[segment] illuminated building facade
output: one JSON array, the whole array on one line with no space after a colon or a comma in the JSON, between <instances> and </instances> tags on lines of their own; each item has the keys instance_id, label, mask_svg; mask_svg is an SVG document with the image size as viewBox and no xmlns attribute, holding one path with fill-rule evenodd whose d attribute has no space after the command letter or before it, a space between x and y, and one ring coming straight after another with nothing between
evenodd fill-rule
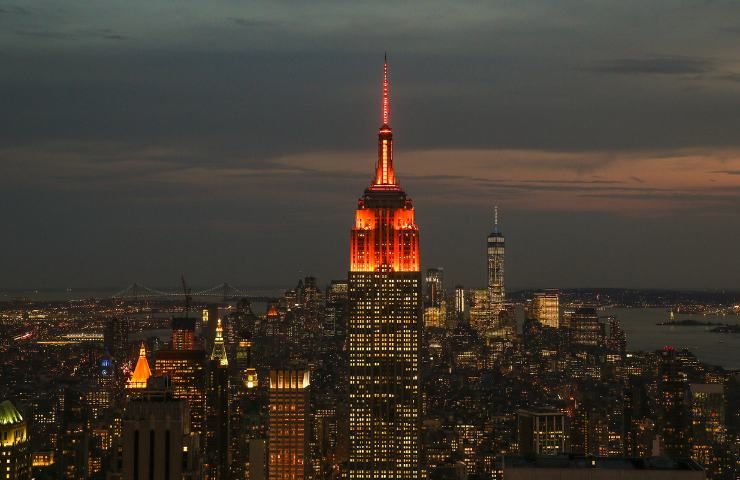
<instances>
[{"instance_id":1,"label":"illuminated building facade","mask_svg":"<svg viewBox=\"0 0 740 480\"><path fill-rule=\"evenodd\" d=\"M444 270L441 268L431 268L427 270L425 277L425 284L426 288L425 299L427 306L433 306L437 307L441 306L445 296L443 283L444 277Z\"/></svg>"},{"instance_id":2,"label":"illuminated building facade","mask_svg":"<svg viewBox=\"0 0 740 480\"><path fill-rule=\"evenodd\" d=\"M221 320L217 319L216 328L208 372L207 413L206 458L208 477L216 479L227 479L231 461L229 437L230 421L228 358L227 358Z\"/></svg>"},{"instance_id":3,"label":"illuminated building facade","mask_svg":"<svg viewBox=\"0 0 740 480\"><path fill-rule=\"evenodd\" d=\"M186 317L173 317L172 322L172 329L171 346L172 350L196 350L195 319Z\"/></svg>"},{"instance_id":4,"label":"illuminated building facade","mask_svg":"<svg viewBox=\"0 0 740 480\"><path fill-rule=\"evenodd\" d=\"M394 172L392 131L389 125L388 69L387 61L384 67L383 100L383 122L378 135L378 157L374 179L358 203L355 225L351 232L349 287L349 326L348 331L349 381L349 479L420 479L420 397L421 281L419 265L419 230L415 223L413 203L399 186Z\"/></svg>"},{"instance_id":5,"label":"illuminated building facade","mask_svg":"<svg viewBox=\"0 0 740 480\"><path fill-rule=\"evenodd\" d=\"M609 354L613 355L622 360L626 354L626 347L627 345L626 334L623 328L622 328L620 320L614 316L610 316L608 319L608 323L609 331L607 341L606 341Z\"/></svg>"},{"instance_id":6,"label":"illuminated building facade","mask_svg":"<svg viewBox=\"0 0 740 480\"><path fill-rule=\"evenodd\" d=\"M559 292L556 290L547 290L543 292L536 292L533 297L532 302L532 317L544 326L558 328L560 323L559 300Z\"/></svg>"},{"instance_id":7,"label":"illuminated building facade","mask_svg":"<svg viewBox=\"0 0 740 480\"><path fill-rule=\"evenodd\" d=\"M470 325L477 331L479 335L484 336L493 325L494 316L492 312L490 298L490 289L468 289L470 307L469 311Z\"/></svg>"},{"instance_id":8,"label":"illuminated building facade","mask_svg":"<svg viewBox=\"0 0 740 480\"><path fill-rule=\"evenodd\" d=\"M566 424L566 415L559 411L552 409L523 410L518 410L518 435L519 453L523 455L558 455L567 451L568 430Z\"/></svg>"},{"instance_id":9,"label":"illuminated building facade","mask_svg":"<svg viewBox=\"0 0 740 480\"><path fill-rule=\"evenodd\" d=\"M688 458L690 454L690 432L689 386L684 373L680 371L675 349L666 346L660 353L659 377L658 382L658 423L662 444L662 452L673 458Z\"/></svg>"},{"instance_id":10,"label":"illuminated building facade","mask_svg":"<svg viewBox=\"0 0 740 480\"><path fill-rule=\"evenodd\" d=\"M301 480L305 478L307 467L307 435L310 379L308 370L270 370L269 375L269 387L268 474L270 480Z\"/></svg>"},{"instance_id":11,"label":"illuminated building facade","mask_svg":"<svg viewBox=\"0 0 740 480\"><path fill-rule=\"evenodd\" d=\"M425 277L425 297L424 320L424 326L431 328L440 328L445 326L446 322L446 307L444 287L443 284L444 272L442 268L431 268L427 270Z\"/></svg>"},{"instance_id":12,"label":"illuminated building facade","mask_svg":"<svg viewBox=\"0 0 740 480\"><path fill-rule=\"evenodd\" d=\"M210 304L201 311L201 334L204 338L206 343L206 352L210 349L215 338L218 321L221 317L218 304Z\"/></svg>"},{"instance_id":13,"label":"illuminated building facade","mask_svg":"<svg viewBox=\"0 0 740 480\"><path fill-rule=\"evenodd\" d=\"M455 311L459 319L464 317L466 300L464 287L458 284L455 288Z\"/></svg>"},{"instance_id":14,"label":"illuminated building facade","mask_svg":"<svg viewBox=\"0 0 740 480\"><path fill-rule=\"evenodd\" d=\"M31 478L31 456L26 422L20 413L10 401L6 400L0 403L0 478L11 480L27 480Z\"/></svg>"},{"instance_id":15,"label":"illuminated building facade","mask_svg":"<svg viewBox=\"0 0 740 480\"><path fill-rule=\"evenodd\" d=\"M594 347L603 345L605 332L605 328L604 324L600 322L597 311L594 308L586 307L576 309L570 317L569 328L570 344L590 347Z\"/></svg>"},{"instance_id":16,"label":"illuminated building facade","mask_svg":"<svg viewBox=\"0 0 740 480\"><path fill-rule=\"evenodd\" d=\"M146 389L147 381L151 375L151 371L149 365L146 355L146 349L144 344L142 341L140 348L138 359L132 376L128 379L127 388L131 390L137 390Z\"/></svg>"},{"instance_id":17,"label":"illuminated building facade","mask_svg":"<svg viewBox=\"0 0 740 480\"><path fill-rule=\"evenodd\" d=\"M104 345L108 352L113 356L116 361L121 362L126 361L130 354L128 338L130 331L130 325L128 319L115 317L111 319L105 328L104 335Z\"/></svg>"},{"instance_id":18,"label":"illuminated building facade","mask_svg":"<svg viewBox=\"0 0 740 480\"><path fill-rule=\"evenodd\" d=\"M505 298L504 270L505 248L505 240L503 235L499 228L498 221L498 207L494 208L494 228L487 238L488 281L488 289L490 301L494 308L504 302Z\"/></svg>"},{"instance_id":19,"label":"illuminated building facade","mask_svg":"<svg viewBox=\"0 0 740 480\"><path fill-rule=\"evenodd\" d=\"M724 385L718 383L706 384L691 383L689 387L690 398L691 440L691 459L704 466L708 473L708 478L722 478L722 474L726 474L729 469L724 460L725 456L722 447L722 442L727 435L726 418L726 406L724 390Z\"/></svg>"},{"instance_id":20,"label":"illuminated building facade","mask_svg":"<svg viewBox=\"0 0 740 480\"><path fill-rule=\"evenodd\" d=\"M324 330L327 335L345 336L347 327L348 301L348 282L345 280L333 280L327 290L326 295L325 320Z\"/></svg>"},{"instance_id":21,"label":"illuminated building facade","mask_svg":"<svg viewBox=\"0 0 740 480\"><path fill-rule=\"evenodd\" d=\"M189 425L190 431L199 434L204 438L205 430L206 372L206 353L202 350L158 350L155 359L155 371L157 375L169 377L174 398L186 400L189 408Z\"/></svg>"}]
</instances>

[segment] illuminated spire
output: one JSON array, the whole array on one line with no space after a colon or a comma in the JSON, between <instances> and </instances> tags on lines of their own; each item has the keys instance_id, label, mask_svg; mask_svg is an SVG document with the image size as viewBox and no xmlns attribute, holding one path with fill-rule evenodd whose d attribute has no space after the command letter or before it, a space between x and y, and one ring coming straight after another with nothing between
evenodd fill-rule
<instances>
[{"instance_id":1,"label":"illuminated spire","mask_svg":"<svg viewBox=\"0 0 740 480\"><path fill-rule=\"evenodd\" d=\"M383 115L383 123L379 131L378 138L378 158L376 166L376 176L371 188L392 189L397 189L398 187L395 176L393 164L393 148L392 131L389 125L390 112L389 91L389 72L387 58L387 54L384 58L383 97L382 113Z\"/></svg>"},{"instance_id":2,"label":"illuminated spire","mask_svg":"<svg viewBox=\"0 0 740 480\"><path fill-rule=\"evenodd\" d=\"M498 205L494 206L494 232L498 233L499 232L498 223Z\"/></svg>"},{"instance_id":3,"label":"illuminated spire","mask_svg":"<svg viewBox=\"0 0 740 480\"><path fill-rule=\"evenodd\" d=\"M133 373L127 384L128 388L133 389L144 389L147 385L147 381L151 375L151 371L146 356L146 349L143 341L140 347L139 356Z\"/></svg>"},{"instance_id":4,"label":"illuminated spire","mask_svg":"<svg viewBox=\"0 0 740 480\"><path fill-rule=\"evenodd\" d=\"M219 317L216 329L216 335L214 340L213 349L211 355L211 360L219 360L220 366L228 366L228 359L226 353L224 342L223 333L223 328L221 323L221 319Z\"/></svg>"},{"instance_id":5,"label":"illuminated spire","mask_svg":"<svg viewBox=\"0 0 740 480\"><path fill-rule=\"evenodd\" d=\"M389 125L390 106L389 101L389 88L388 71L387 52L384 56L384 69L383 92L383 125L385 126Z\"/></svg>"}]
</instances>

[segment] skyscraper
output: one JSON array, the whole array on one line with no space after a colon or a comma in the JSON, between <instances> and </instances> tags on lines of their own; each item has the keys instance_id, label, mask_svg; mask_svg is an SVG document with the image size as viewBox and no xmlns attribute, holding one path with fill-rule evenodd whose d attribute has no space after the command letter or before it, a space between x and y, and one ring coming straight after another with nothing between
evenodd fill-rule
<instances>
[{"instance_id":1,"label":"skyscraper","mask_svg":"<svg viewBox=\"0 0 740 480\"><path fill-rule=\"evenodd\" d=\"M228 360L225 347L222 324L220 317L216 322L215 336L213 342L208 373L209 377L207 396L207 425L206 448L207 471L209 478L219 479L227 479L230 464L229 435L230 416L229 411L229 389Z\"/></svg>"},{"instance_id":2,"label":"skyscraper","mask_svg":"<svg viewBox=\"0 0 740 480\"><path fill-rule=\"evenodd\" d=\"M464 316L466 299L465 296L465 288L461 285L457 285L455 288L455 311L459 318L461 318Z\"/></svg>"},{"instance_id":3,"label":"skyscraper","mask_svg":"<svg viewBox=\"0 0 740 480\"><path fill-rule=\"evenodd\" d=\"M116 361L121 362L127 360L130 353L128 339L130 331L130 325L128 319L115 317L105 326L104 337L104 345L108 352L113 356Z\"/></svg>"},{"instance_id":4,"label":"skyscraper","mask_svg":"<svg viewBox=\"0 0 740 480\"><path fill-rule=\"evenodd\" d=\"M441 268L431 268L427 270L425 278L426 288L425 300L427 306L440 307L445 298L443 283L444 277L444 270Z\"/></svg>"},{"instance_id":5,"label":"skyscraper","mask_svg":"<svg viewBox=\"0 0 740 480\"><path fill-rule=\"evenodd\" d=\"M171 349L178 351L196 350L196 343L195 326L196 322L194 318L182 317L172 317L172 326Z\"/></svg>"},{"instance_id":6,"label":"skyscraper","mask_svg":"<svg viewBox=\"0 0 740 480\"><path fill-rule=\"evenodd\" d=\"M690 444L689 439L691 432L689 389L685 373L680 370L675 349L671 347L665 347L660 353L659 376L657 388L658 418L658 427L663 444L662 453L674 458L688 458L690 454Z\"/></svg>"},{"instance_id":7,"label":"skyscraper","mask_svg":"<svg viewBox=\"0 0 740 480\"><path fill-rule=\"evenodd\" d=\"M198 435L191 435L189 428L187 403L183 400L173 398L164 377L151 377L146 388L136 397L129 400L123 420L120 456L114 462L112 470L118 474L110 477L125 480L161 479L167 480L199 478Z\"/></svg>"},{"instance_id":8,"label":"skyscraper","mask_svg":"<svg viewBox=\"0 0 740 480\"><path fill-rule=\"evenodd\" d=\"M302 480L305 476L307 464L307 421L309 377L309 372L304 370L271 370L269 374L269 463L268 472L270 480Z\"/></svg>"},{"instance_id":9,"label":"skyscraper","mask_svg":"<svg viewBox=\"0 0 740 480\"><path fill-rule=\"evenodd\" d=\"M349 436L350 440L349 479L420 479L420 398L421 280L419 265L419 230L415 223L413 204L397 182L394 171L392 130L389 125L388 64L384 64L383 99L383 122L378 133L378 157L374 179L358 202L355 225L351 232L351 265L349 275L349 301L350 305L348 337L349 362Z\"/></svg>"},{"instance_id":10,"label":"skyscraper","mask_svg":"<svg viewBox=\"0 0 740 480\"><path fill-rule=\"evenodd\" d=\"M561 454L567 451L567 430L565 414L555 409L541 408L537 409L520 409L517 414L517 426L519 450L520 454L554 455Z\"/></svg>"},{"instance_id":11,"label":"skyscraper","mask_svg":"<svg viewBox=\"0 0 740 480\"><path fill-rule=\"evenodd\" d=\"M426 290L425 295L424 322L424 326L438 328L445 326L446 322L446 308L445 295L443 283L443 269L441 268L431 268L427 270L425 277Z\"/></svg>"},{"instance_id":12,"label":"skyscraper","mask_svg":"<svg viewBox=\"0 0 740 480\"><path fill-rule=\"evenodd\" d=\"M31 456L26 421L10 401L4 400L0 405L0 478L12 480L25 480L31 478Z\"/></svg>"},{"instance_id":13,"label":"skyscraper","mask_svg":"<svg viewBox=\"0 0 740 480\"><path fill-rule=\"evenodd\" d=\"M559 319L560 315L559 308L559 294L557 290L545 290L547 291L534 293L532 301L532 317L544 326L555 328L559 328Z\"/></svg>"},{"instance_id":14,"label":"skyscraper","mask_svg":"<svg viewBox=\"0 0 740 480\"><path fill-rule=\"evenodd\" d=\"M205 436L206 373L206 353L202 350L159 350L155 358L155 373L161 376L165 375L169 377L174 398L186 400L189 408L189 430L200 435L203 440Z\"/></svg>"},{"instance_id":15,"label":"skyscraper","mask_svg":"<svg viewBox=\"0 0 740 480\"><path fill-rule=\"evenodd\" d=\"M577 308L570 317L569 328L570 344L577 345L594 347L603 345L605 329L604 324L600 322L597 310L590 307Z\"/></svg>"},{"instance_id":16,"label":"skyscraper","mask_svg":"<svg viewBox=\"0 0 740 480\"><path fill-rule=\"evenodd\" d=\"M505 296L504 273L505 239L499 228L498 221L498 207L494 207L494 228L487 238L488 279L488 286L490 301L494 308L504 302Z\"/></svg>"}]
</instances>

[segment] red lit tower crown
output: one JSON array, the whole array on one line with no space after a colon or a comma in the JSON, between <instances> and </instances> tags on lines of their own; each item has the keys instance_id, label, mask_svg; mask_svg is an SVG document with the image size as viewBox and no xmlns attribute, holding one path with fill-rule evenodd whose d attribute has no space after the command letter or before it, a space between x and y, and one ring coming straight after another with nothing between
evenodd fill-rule
<instances>
[{"instance_id":1,"label":"red lit tower crown","mask_svg":"<svg viewBox=\"0 0 740 480\"><path fill-rule=\"evenodd\" d=\"M350 270L355 272L380 271L414 272L419 270L419 232L414 220L414 208L411 200L400 187L395 176L393 160L393 143L392 132L389 122L390 112L389 95L388 64L386 59L384 66L383 95L383 121L378 134L378 156L375 172L375 178L358 201L355 224L351 232Z\"/></svg>"}]
</instances>

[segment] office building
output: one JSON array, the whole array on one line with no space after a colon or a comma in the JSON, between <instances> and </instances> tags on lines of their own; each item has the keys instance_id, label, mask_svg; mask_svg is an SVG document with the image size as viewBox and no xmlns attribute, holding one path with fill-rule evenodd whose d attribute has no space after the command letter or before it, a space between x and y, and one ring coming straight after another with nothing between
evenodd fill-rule
<instances>
[{"instance_id":1,"label":"office building","mask_svg":"<svg viewBox=\"0 0 740 480\"><path fill-rule=\"evenodd\" d=\"M570 317L569 324L569 333L570 343L573 345L592 347L602 346L604 342L605 329L603 324L599 319L597 311L594 308L586 307L576 309Z\"/></svg>"},{"instance_id":2,"label":"office building","mask_svg":"<svg viewBox=\"0 0 740 480\"><path fill-rule=\"evenodd\" d=\"M456 285L455 288L455 312L460 320L463 317L466 309L466 303L465 290L462 285Z\"/></svg>"},{"instance_id":3,"label":"office building","mask_svg":"<svg viewBox=\"0 0 740 480\"><path fill-rule=\"evenodd\" d=\"M187 402L173 397L164 377L150 377L149 386L128 402L122 421L122 435L118 457L114 459L112 470L121 474L116 477L125 480L144 480L151 479L174 480L196 480L200 478L199 451L199 436L192 433L189 428Z\"/></svg>"},{"instance_id":4,"label":"office building","mask_svg":"<svg viewBox=\"0 0 740 480\"><path fill-rule=\"evenodd\" d=\"M724 439L728 437L726 421L726 408L725 387L721 384L703 384L692 383L689 385L690 403L691 438L691 458L706 468L709 478L722 478L729 473L733 456L723 446Z\"/></svg>"},{"instance_id":5,"label":"office building","mask_svg":"<svg viewBox=\"0 0 740 480\"><path fill-rule=\"evenodd\" d=\"M688 458L690 454L690 436L691 430L689 404L689 387L684 373L680 371L675 349L671 347L667 347L660 351L660 356L657 403L659 408L657 417L660 436L660 453L675 458Z\"/></svg>"},{"instance_id":6,"label":"office building","mask_svg":"<svg viewBox=\"0 0 740 480\"><path fill-rule=\"evenodd\" d=\"M171 349L176 351L191 350L196 350L198 346L195 333L196 322L194 318L182 317L172 317L172 326Z\"/></svg>"},{"instance_id":7,"label":"office building","mask_svg":"<svg viewBox=\"0 0 740 480\"><path fill-rule=\"evenodd\" d=\"M336 335L342 337L346 336L347 329L348 303L348 282L345 280L333 280L327 289L326 294L326 304L324 316L324 332L328 335Z\"/></svg>"},{"instance_id":8,"label":"office building","mask_svg":"<svg viewBox=\"0 0 740 480\"><path fill-rule=\"evenodd\" d=\"M230 429L230 406L229 402L230 396L228 362L223 334L223 329L220 318L216 323L216 328L208 370L207 396L206 467L208 477L218 480L224 480L228 478L229 467L231 462L229 437Z\"/></svg>"},{"instance_id":9,"label":"office building","mask_svg":"<svg viewBox=\"0 0 740 480\"><path fill-rule=\"evenodd\" d=\"M348 471L349 479L419 479L421 474L420 463L420 349L422 322L421 307L421 276L419 266L419 229L415 223L413 203L401 188L395 176L392 131L389 125L388 70L387 62L384 67L383 98L383 122L378 135L378 157L374 179L358 202L355 225L351 232L351 263L349 275L349 443L350 447Z\"/></svg>"},{"instance_id":10,"label":"office building","mask_svg":"<svg viewBox=\"0 0 740 480\"><path fill-rule=\"evenodd\" d=\"M104 345L109 354L112 355L117 362L123 362L128 360L130 354L129 343L130 324L127 318L113 317L108 323L104 331Z\"/></svg>"},{"instance_id":11,"label":"office building","mask_svg":"<svg viewBox=\"0 0 740 480\"><path fill-rule=\"evenodd\" d=\"M543 408L539 409L520 409L517 414L519 454L524 455L558 455L568 451L568 427L566 423L566 415L558 410Z\"/></svg>"},{"instance_id":12,"label":"office building","mask_svg":"<svg viewBox=\"0 0 740 480\"><path fill-rule=\"evenodd\" d=\"M499 227L498 220L498 207L494 207L494 227L487 239L488 287L490 301L494 310L505 301L504 267L505 253L505 239Z\"/></svg>"},{"instance_id":13,"label":"office building","mask_svg":"<svg viewBox=\"0 0 740 480\"><path fill-rule=\"evenodd\" d=\"M440 307L445 298L444 283L444 270L441 268L431 268L427 270L425 277L425 306Z\"/></svg>"},{"instance_id":14,"label":"office building","mask_svg":"<svg viewBox=\"0 0 740 480\"><path fill-rule=\"evenodd\" d=\"M10 400L0 401L0 478L10 480L31 480L31 455L26 421Z\"/></svg>"},{"instance_id":15,"label":"office building","mask_svg":"<svg viewBox=\"0 0 740 480\"><path fill-rule=\"evenodd\" d=\"M308 410L310 380L308 371L302 370L271 370L269 374L269 389L268 474L270 480L304 480L308 467L307 444Z\"/></svg>"},{"instance_id":16,"label":"office building","mask_svg":"<svg viewBox=\"0 0 740 480\"><path fill-rule=\"evenodd\" d=\"M200 435L203 440L205 436L206 373L206 353L202 350L159 350L156 355L154 364L156 376L169 376L173 398L185 400L188 406L189 424L190 431Z\"/></svg>"},{"instance_id":17,"label":"office building","mask_svg":"<svg viewBox=\"0 0 740 480\"><path fill-rule=\"evenodd\" d=\"M557 290L547 290L543 292L536 292L533 297L531 309L532 313L531 315L533 319L538 321L544 326L556 328L560 327L559 293Z\"/></svg>"}]
</instances>

